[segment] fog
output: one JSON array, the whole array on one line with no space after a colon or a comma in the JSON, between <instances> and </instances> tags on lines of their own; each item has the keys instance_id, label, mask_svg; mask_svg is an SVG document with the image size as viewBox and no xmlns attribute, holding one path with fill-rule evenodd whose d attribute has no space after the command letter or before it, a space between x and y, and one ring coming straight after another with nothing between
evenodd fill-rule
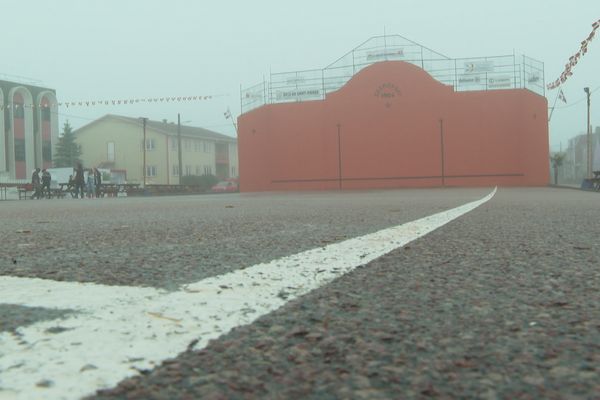
<instances>
[{"instance_id":1,"label":"fog","mask_svg":"<svg viewBox=\"0 0 600 400\"><path fill-rule=\"evenodd\" d=\"M320 68L324 67L367 39L385 33L398 34L453 58L495 55L524 54L544 62L546 83L554 81L563 72L565 64L592 30L591 24L600 18L597 0L582 0L575 3L553 0L507 0L500 2L461 0L452 2L417 0L362 2L306 0L302 2L267 0L216 2L184 0L104 0L98 1L56 0L2 1L2 56L0 60L0 79L27 82L56 89L59 102L73 101L200 96L211 98L181 102L95 106L59 107L60 127L68 119L75 129L108 113L175 121L179 112L188 124L235 136L234 126L223 115L229 106L234 117L240 114L240 85L246 87L259 82L270 73ZM568 138L585 131L586 108L584 88L600 89L600 38L595 38L562 88L568 103L558 102L550 124L550 140L553 151L566 146ZM600 125L600 90L592 94L592 125ZM550 107L554 102L558 90L546 91Z\"/></svg>"}]
</instances>

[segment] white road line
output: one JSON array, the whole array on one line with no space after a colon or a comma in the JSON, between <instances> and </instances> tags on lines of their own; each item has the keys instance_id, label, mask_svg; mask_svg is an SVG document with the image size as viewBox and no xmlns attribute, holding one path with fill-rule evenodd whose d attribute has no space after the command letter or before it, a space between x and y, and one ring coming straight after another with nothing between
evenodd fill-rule
<instances>
[{"instance_id":1,"label":"white road line","mask_svg":"<svg viewBox=\"0 0 600 400\"><path fill-rule=\"evenodd\" d=\"M0 333L0 399L72 399L92 394L98 389L113 387L124 378L136 375L138 370L154 368L164 360L179 355L194 340L198 340L195 349L201 349L214 339L240 325L248 324L263 315L277 309L289 301L317 288L347 273L448 223L491 199L496 192L496 188L492 193L479 200L405 224L301 253L183 286L180 291L172 292L148 288L108 286L0 276L0 303L54 309L73 309L76 313L62 320L46 321L19 328L16 334Z\"/></svg>"}]
</instances>

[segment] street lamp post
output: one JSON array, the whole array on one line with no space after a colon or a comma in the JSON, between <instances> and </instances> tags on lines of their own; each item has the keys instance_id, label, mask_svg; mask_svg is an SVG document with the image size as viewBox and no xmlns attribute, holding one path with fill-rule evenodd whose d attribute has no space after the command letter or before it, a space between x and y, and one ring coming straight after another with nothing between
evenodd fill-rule
<instances>
[{"instance_id":1,"label":"street lamp post","mask_svg":"<svg viewBox=\"0 0 600 400\"><path fill-rule=\"evenodd\" d=\"M339 190L342 190L342 163L341 142L341 125L339 122L337 125L338 152L338 182Z\"/></svg>"},{"instance_id":2,"label":"street lamp post","mask_svg":"<svg viewBox=\"0 0 600 400\"><path fill-rule=\"evenodd\" d=\"M146 129L147 119L149 118L142 117L143 127L143 185L145 188L146 184L146 173L147 175L146 168Z\"/></svg>"},{"instance_id":3,"label":"street lamp post","mask_svg":"<svg viewBox=\"0 0 600 400\"><path fill-rule=\"evenodd\" d=\"M590 97L591 93L589 87L584 87L584 91L587 95L587 178L590 179L592 178L592 151L591 144L592 140L590 120Z\"/></svg>"},{"instance_id":4,"label":"street lamp post","mask_svg":"<svg viewBox=\"0 0 600 400\"><path fill-rule=\"evenodd\" d=\"M182 150L181 145L182 147L181 138L181 126L180 115L178 112L178 127L177 131L178 137L178 157L179 181L179 185L181 185L182 181L182 177L183 173L182 168Z\"/></svg>"}]
</instances>

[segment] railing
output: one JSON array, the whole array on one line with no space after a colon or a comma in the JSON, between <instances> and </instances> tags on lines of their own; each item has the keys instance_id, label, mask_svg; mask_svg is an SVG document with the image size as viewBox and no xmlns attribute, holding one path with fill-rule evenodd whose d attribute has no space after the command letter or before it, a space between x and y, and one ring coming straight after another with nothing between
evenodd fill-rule
<instances>
[{"instance_id":1,"label":"railing","mask_svg":"<svg viewBox=\"0 0 600 400\"><path fill-rule=\"evenodd\" d=\"M228 164L229 162L229 157L227 153L219 154L218 152L215 156L215 162L219 164Z\"/></svg>"},{"instance_id":2,"label":"railing","mask_svg":"<svg viewBox=\"0 0 600 400\"><path fill-rule=\"evenodd\" d=\"M523 88L545 96L544 73L543 63L526 56L519 57L514 55L452 59L400 36L396 35L375 37L370 39L325 68L310 70L270 74L270 79L241 91L241 104L243 113L266 104L322 100L330 93L338 90L356 74L366 67L380 61L399 60L413 64L428 72L433 78L444 84L452 86L457 91L495 90Z\"/></svg>"}]
</instances>

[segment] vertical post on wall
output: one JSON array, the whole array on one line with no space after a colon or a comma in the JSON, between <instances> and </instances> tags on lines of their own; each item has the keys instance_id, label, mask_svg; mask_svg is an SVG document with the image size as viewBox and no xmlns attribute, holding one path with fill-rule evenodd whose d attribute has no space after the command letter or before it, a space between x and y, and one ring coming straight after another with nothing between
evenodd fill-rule
<instances>
[{"instance_id":1,"label":"vertical post on wall","mask_svg":"<svg viewBox=\"0 0 600 400\"><path fill-rule=\"evenodd\" d=\"M515 51L513 48L513 87L514 89L518 88L517 85L517 80L516 76L517 72L516 71L517 68Z\"/></svg>"},{"instance_id":2,"label":"vertical post on wall","mask_svg":"<svg viewBox=\"0 0 600 400\"><path fill-rule=\"evenodd\" d=\"M180 115L178 112L178 123L177 127L178 143L178 167L179 171L178 172L179 178L178 182L180 186L181 185L183 172L182 169L182 153L181 132L181 128Z\"/></svg>"},{"instance_id":3,"label":"vertical post on wall","mask_svg":"<svg viewBox=\"0 0 600 400\"><path fill-rule=\"evenodd\" d=\"M147 174L146 165L146 145L147 147L146 140L146 130L147 118L143 117L142 119L143 123L143 185L145 188L146 184L146 178Z\"/></svg>"},{"instance_id":4,"label":"vertical post on wall","mask_svg":"<svg viewBox=\"0 0 600 400\"><path fill-rule=\"evenodd\" d=\"M590 121L590 97L591 93L589 87L585 87L584 90L587 95L587 178L590 179L592 178L592 152L591 145L592 139Z\"/></svg>"},{"instance_id":5,"label":"vertical post on wall","mask_svg":"<svg viewBox=\"0 0 600 400\"><path fill-rule=\"evenodd\" d=\"M341 125L339 122L337 125L338 149L338 182L339 190L342 190L342 168L341 147Z\"/></svg>"},{"instance_id":6,"label":"vertical post on wall","mask_svg":"<svg viewBox=\"0 0 600 400\"><path fill-rule=\"evenodd\" d=\"M445 157L444 140L443 119L439 119L440 125L440 133L441 155L441 168L442 186L445 186Z\"/></svg>"}]
</instances>

